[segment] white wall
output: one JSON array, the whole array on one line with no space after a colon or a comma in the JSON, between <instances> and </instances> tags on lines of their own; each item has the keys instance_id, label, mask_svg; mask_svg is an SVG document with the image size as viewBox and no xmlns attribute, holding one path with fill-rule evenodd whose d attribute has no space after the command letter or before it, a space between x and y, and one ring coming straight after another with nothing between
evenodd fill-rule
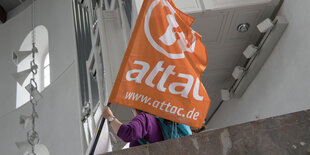
<instances>
[{"instance_id":1,"label":"white wall","mask_svg":"<svg viewBox=\"0 0 310 155\"><path fill-rule=\"evenodd\" d=\"M82 154L80 115L79 89L78 74L76 58L76 45L75 41L72 2L71 0L37 0L37 25L44 25L47 29L49 33L49 46L51 70L51 85L43 91L44 98L40 101L38 108L39 110L38 131L43 144L46 144L51 154ZM31 114L30 105L26 105L15 111L16 97L16 83L10 74L16 72L17 68L11 60L12 51L18 49L26 36L31 30L31 7L28 8L5 23L0 25L0 154L19 154L14 142L26 140L26 134L27 130L23 129L19 124L19 114Z\"/></svg>"},{"instance_id":2,"label":"white wall","mask_svg":"<svg viewBox=\"0 0 310 155\"><path fill-rule=\"evenodd\" d=\"M76 78L72 78L77 72L74 61L71 66L68 66L67 71L51 85L41 93L45 97L39 101L38 112L39 117L37 123L37 130L40 136L41 143L47 146L51 155L67 155L72 154L77 155L82 154L81 141L81 136L79 113L78 101L77 90L72 89L71 91L67 88L77 84ZM31 105L28 104L0 118L0 154L22 154L17 149L14 142L25 141L26 139L26 133L31 128L30 124L25 130L19 123L19 116L22 114L27 115L31 113ZM66 90L67 92L62 91L60 90Z\"/></svg>"},{"instance_id":3,"label":"white wall","mask_svg":"<svg viewBox=\"0 0 310 155\"><path fill-rule=\"evenodd\" d=\"M255 79L244 94L240 99L234 99L228 102L224 102L218 111L208 125L209 128L218 128L232 125L255 120L275 116L294 112L303 110L310 109L310 60L309 62L310 54L310 35L309 31L310 19L307 15L310 4L309 0L285 0L279 14L284 16L289 20L289 25L281 39L271 55Z\"/></svg>"}]
</instances>

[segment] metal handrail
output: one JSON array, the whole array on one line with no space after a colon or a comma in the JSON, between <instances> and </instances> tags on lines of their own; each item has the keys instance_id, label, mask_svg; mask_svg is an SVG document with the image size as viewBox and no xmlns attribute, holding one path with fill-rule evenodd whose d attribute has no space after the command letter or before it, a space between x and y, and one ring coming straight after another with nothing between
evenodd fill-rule
<instances>
[{"instance_id":1,"label":"metal handrail","mask_svg":"<svg viewBox=\"0 0 310 155\"><path fill-rule=\"evenodd\" d=\"M99 140L100 134L102 130L106 119L101 116L102 117L100 123L99 128L96 134L95 139L90 152L89 155L94 155L94 153L96 149L97 144ZM107 106L111 107L110 106L110 104L109 102Z\"/></svg>"}]
</instances>

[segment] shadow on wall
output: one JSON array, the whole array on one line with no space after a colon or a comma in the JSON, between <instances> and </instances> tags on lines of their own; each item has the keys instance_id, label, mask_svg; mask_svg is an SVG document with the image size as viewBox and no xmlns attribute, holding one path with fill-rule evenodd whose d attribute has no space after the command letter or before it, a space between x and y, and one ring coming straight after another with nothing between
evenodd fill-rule
<instances>
[{"instance_id":1,"label":"shadow on wall","mask_svg":"<svg viewBox=\"0 0 310 155\"><path fill-rule=\"evenodd\" d=\"M38 90L41 92L49 81L50 74L49 71L49 46L48 31L46 27L42 25L38 25L34 30L34 34L35 38L36 46L38 50L35 61L38 66L38 72L35 78L38 85ZM32 74L30 74L22 85L21 87L17 82L16 97L16 108L20 107L29 101L29 94L24 87L28 84L29 84L30 79L32 76ZM33 38L32 37L33 31L30 31L25 38L22 43L19 49L19 51L24 51L33 49L32 48L32 42ZM30 62L32 59L32 55L30 55L27 57L18 64L17 68L17 72L19 72L30 68Z\"/></svg>"}]
</instances>

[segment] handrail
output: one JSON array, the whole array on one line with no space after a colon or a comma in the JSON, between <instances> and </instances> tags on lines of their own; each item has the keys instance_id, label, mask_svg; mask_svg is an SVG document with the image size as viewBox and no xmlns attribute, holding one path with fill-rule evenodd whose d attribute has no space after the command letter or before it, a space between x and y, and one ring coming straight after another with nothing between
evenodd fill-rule
<instances>
[{"instance_id":1,"label":"handrail","mask_svg":"<svg viewBox=\"0 0 310 155\"><path fill-rule=\"evenodd\" d=\"M94 155L94 153L96 149L97 144L102 130L106 119L101 116L101 120L100 123L99 128L96 134L95 139L90 152L89 155ZM111 107L110 106L110 104L109 102L107 106Z\"/></svg>"}]
</instances>

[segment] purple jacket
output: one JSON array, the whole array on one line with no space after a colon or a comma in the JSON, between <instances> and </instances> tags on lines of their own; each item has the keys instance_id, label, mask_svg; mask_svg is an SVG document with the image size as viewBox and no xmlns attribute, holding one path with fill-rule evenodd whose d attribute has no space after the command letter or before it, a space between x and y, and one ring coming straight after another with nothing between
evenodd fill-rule
<instances>
[{"instance_id":1,"label":"purple jacket","mask_svg":"<svg viewBox=\"0 0 310 155\"><path fill-rule=\"evenodd\" d=\"M140 143L136 140L143 138L147 140L151 143L152 143L164 140L159 126L155 117L149 114L144 113L140 113L127 125L122 124L117 133L117 134L122 140L126 142L130 142L130 147L132 147L140 145Z\"/></svg>"}]
</instances>

